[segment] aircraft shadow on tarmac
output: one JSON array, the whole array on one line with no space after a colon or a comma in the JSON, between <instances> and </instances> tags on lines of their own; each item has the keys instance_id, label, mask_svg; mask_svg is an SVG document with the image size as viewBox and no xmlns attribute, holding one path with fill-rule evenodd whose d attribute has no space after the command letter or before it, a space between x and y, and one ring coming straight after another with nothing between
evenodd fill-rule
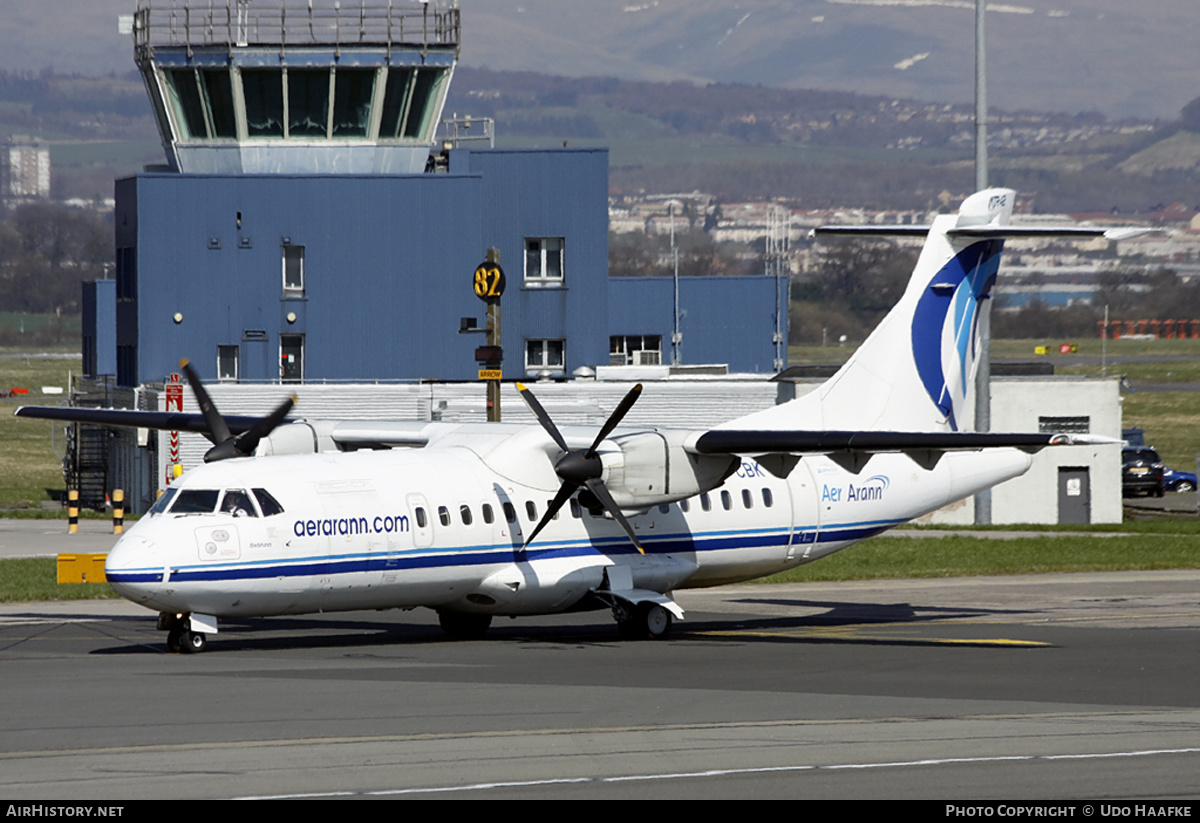
<instances>
[{"instance_id":1,"label":"aircraft shadow on tarmac","mask_svg":"<svg viewBox=\"0 0 1200 823\"><path fill-rule=\"evenodd\" d=\"M923 606L906 603L854 603L792 599L745 598L731 602L759 605L763 604L798 609L826 609L823 613L785 619L796 621L795 625L828 626L836 625L935 622L953 619L1027 615L1032 612L1025 609L989 609L960 606Z\"/></svg>"},{"instance_id":2,"label":"aircraft shadow on tarmac","mask_svg":"<svg viewBox=\"0 0 1200 823\"><path fill-rule=\"evenodd\" d=\"M570 623L557 622L555 617L529 618L495 623L485 639L472 641L451 640L431 621L406 622L401 616L395 623L327 616L227 620L218 636L213 637L207 654L248 650L275 651L437 644L492 643L568 643L599 646L656 641L624 641L607 617L598 613L596 621L579 622L578 616ZM791 608L806 613L793 615L699 615L674 626L671 641L763 642L907 645L938 644L942 641L897 635L893 638L874 636L798 634L804 630L938 624L957 619L979 619L1028 615L1028 610L914 605L910 603L859 603L790 599L784 600L751 598L733 602ZM90 653L119 655L167 652L165 636L148 627L145 638L94 650ZM146 618L119 618L125 624Z\"/></svg>"}]
</instances>

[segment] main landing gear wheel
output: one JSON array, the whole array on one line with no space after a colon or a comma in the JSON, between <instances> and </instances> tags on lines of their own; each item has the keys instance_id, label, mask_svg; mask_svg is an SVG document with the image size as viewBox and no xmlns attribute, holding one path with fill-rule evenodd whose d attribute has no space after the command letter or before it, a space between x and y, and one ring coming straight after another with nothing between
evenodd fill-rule
<instances>
[{"instance_id":1,"label":"main landing gear wheel","mask_svg":"<svg viewBox=\"0 0 1200 823\"><path fill-rule=\"evenodd\" d=\"M620 636L624 639L634 640L639 639L661 639L668 636L673 620L671 613L663 606L653 603L644 603L631 610L615 615Z\"/></svg>"},{"instance_id":2,"label":"main landing gear wheel","mask_svg":"<svg viewBox=\"0 0 1200 823\"><path fill-rule=\"evenodd\" d=\"M492 615L472 613L445 611L439 611L438 615L440 624L444 632L453 640L482 639L486 634L492 621Z\"/></svg>"}]
</instances>

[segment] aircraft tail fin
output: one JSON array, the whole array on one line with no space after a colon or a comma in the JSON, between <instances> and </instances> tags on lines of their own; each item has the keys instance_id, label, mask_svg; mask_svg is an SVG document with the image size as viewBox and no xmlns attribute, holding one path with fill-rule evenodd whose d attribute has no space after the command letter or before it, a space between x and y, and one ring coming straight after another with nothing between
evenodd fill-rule
<instances>
[{"instance_id":1,"label":"aircraft tail fin","mask_svg":"<svg viewBox=\"0 0 1200 823\"><path fill-rule=\"evenodd\" d=\"M724 424L718 429L761 430L953 432L970 429L980 321L995 281L1004 239L1015 236L1103 236L1104 229L1009 226L1016 192L1008 189L987 189L966 197L957 214L938 216L930 227L829 227L817 233L908 235L926 233L925 243L903 296L847 363L818 390L795 400Z\"/></svg>"}]
</instances>

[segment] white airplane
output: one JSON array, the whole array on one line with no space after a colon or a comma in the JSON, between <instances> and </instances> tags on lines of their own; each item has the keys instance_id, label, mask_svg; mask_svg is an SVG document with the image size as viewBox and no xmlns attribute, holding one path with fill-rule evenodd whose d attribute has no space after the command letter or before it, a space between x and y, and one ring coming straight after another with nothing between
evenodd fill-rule
<instances>
[{"instance_id":1,"label":"white airplane","mask_svg":"<svg viewBox=\"0 0 1200 823\"><path fill-rule=\"evenodd\" d=\"M394 608L431 607L450 636L480 637L496 615L534 615L609 607L624 637L663 637L683 614L672 591L749 580L806 563L1027 471L1035 450L1054 444L1109 442L1104 437L960 432L970 402L980 308L994 282L1004 236L1102 232L1009 227L1014 192L992 188L967 198L957 215L938 216L931 227L869 228L870 233L928 233L905 295L840 371L812 394L704 431L618 426L642 389L632 389L598 432L586 427L556 427L527 387L517 386L541 425L287 420L291 399L265 419L221 418L190 366L184 366L203 413L194 415L108 410L22 408L21 416L204 432L214 443L204 465L187 472L120 538L106 560L107 579L119 594L158 613L171 650L202 652L221 618Z\"/></svg>"}]
</instances>

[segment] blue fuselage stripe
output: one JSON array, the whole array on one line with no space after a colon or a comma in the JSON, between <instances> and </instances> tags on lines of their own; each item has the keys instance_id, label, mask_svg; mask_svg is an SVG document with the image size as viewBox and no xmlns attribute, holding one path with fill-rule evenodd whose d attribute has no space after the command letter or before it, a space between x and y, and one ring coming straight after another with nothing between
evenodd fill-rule
<instances>
[{"instance_id":1,"label":"blue fuselage stripe","mask_svg":"<svg viewBox=\"0 0 1200 823\"><path fill-rule=\"evenodd\" d=\"M171 582L188 582L299 577L473 566L511 562L515 559L525 561L583 556L598 554L611 555L636 553L636 549L623 537L592 541L580 540L522 550L519 545L468 546L453 550L418 549L387 553L314 556L310 559L253 561L232 564L175 566L170 571ZM694 535L681 533L642 539L647 554L682 554L787 545L789 533L787 529L735 530ZM877 535L903 521L887 520L833 525L821 529L816 540L806 539L815 529L796 529L791 536L795 545L849 542ZM111 583L150 583L162 580L163 569L108 570L107 577Z\"/></svg>"}]
</instances>

